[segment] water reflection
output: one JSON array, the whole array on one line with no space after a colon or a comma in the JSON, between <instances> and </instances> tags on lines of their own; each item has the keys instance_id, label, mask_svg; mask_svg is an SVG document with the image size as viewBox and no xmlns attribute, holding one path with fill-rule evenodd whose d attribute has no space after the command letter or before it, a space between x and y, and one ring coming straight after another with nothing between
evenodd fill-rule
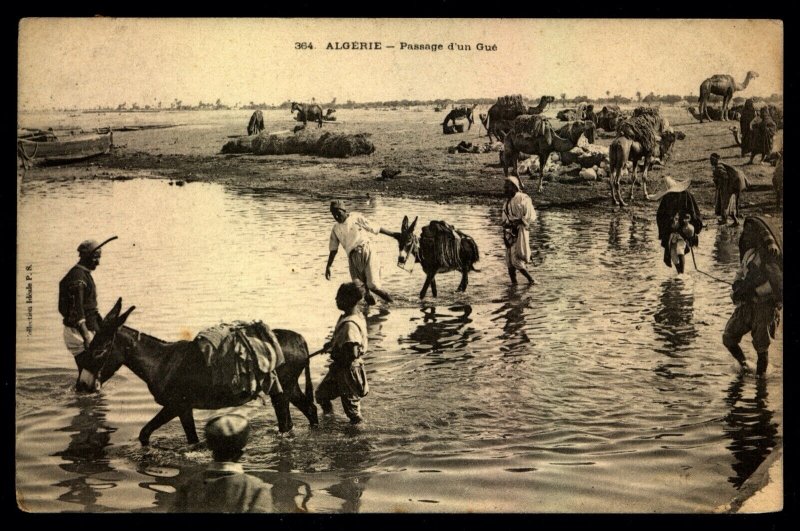
<instances>
[{"instance_id":1,"label":"water reflection","mask_svg":"<svg viewBox=\"0 0 800 531\"><path fill-rule=\"evenodd\" d=\"M273 510L277 512L288 513L309 512L308 503L313 496L311 486L306 482L299 479L292 474L295 465L291 446L281 445L278 450L277 473L268 480L272 485L271 493L273 504Z\"/></svg>"},{"instance_id":2,"label":"water reflection","mask_svg":"<svg viewBox=\"0 0 800 531\"><path fill-rule=\"evenodd\" d=\"M332 469L348 471L339 482L331 485L325 489L330 495L343 500L341 511L348 513L355 513L359 511L364 490L369 479L369 475L362 472L366 466L371 454L373 446L368 439L360 435L360 433L354 430L351 437L343 446L339 446L333 454L331 465Z\"/></svg>"},{"instance_id":3,"label":"water reflection","mask_svg":"<svg viewBox=\"0 0 800 531\"><path fill-rule=\"evenodd\" d=\"M661 362L655 372L669 378L674 378L673 368L685 368L685 363L679 360L684 357L682 353L690 349L698 335L693 316L694 310L694 295L692 290L687 288L682 278L672 277L661 283L661 291L658 305L654 318L654 331L657 337L663 341L663 347L654 349L670 359Z\"/></svg>"},{"instance_id":4,"label":"water reflection","mask_svg":"<svg viewBox=\"0 0 800 531\"><path fill-rule=\"evenodd\" d=\"M502 320L502 332L498 337L501 341L498 349L504 353L516 353L520 351L519 347L530 343L531 341L527 333L525 325L525 316L530 304L530 297L527 290L533 289L526 285L520 284L516 285L509 285L506 289L505 297L500 301L500 307L493 311L491 321L496 322Z\"/></svg>"},{"instance_id":5,"label":"water reflection","mask_svg":"<svg viewBox=\"0 0 800 531\"><path fill-rule=\"evenodd\" d=\"M636 216L632 216L630 221L629 232L628 247L631 251L642 252L649 251L651 241L649 228L650 224L648 220Z\"/></svg>"},{"instance_id":6,"label":"water reflection","mask_svg":"<svg viewBox=\"0 0 800 531\"><path fill-rule=\"evenodd\" d=\"M608 235L608 246L609 250L615 250L620 251L622 250L620 229L620 225L621 215L614 215L609 222Z\"/></svg>"},{"instance_id":7,"label":"water reflection","mask_svg":"<svg viewBox=\"0 0 800 531\"><path fill-rule=\"evenodd\" d=\"M472 328L465 328L473 321L470 317L472 310L471 305L456 305L447 309L454 313L437 312L437 307L427 307L421 308L422 317L412 317L412 322L422 320L415 330L411 332L407 338L401 338L400 343L408 343L411 349L420 353L439 353L449 350L460 350L476 339L477 331ZM447 360L434 360L430 363L437 364ZM470 354L464 353L464 358L470 358Z\"/></svg>"},{"instance_id":8,"label":"water reflection","mask_svg":"<svg viewBox=\"0 0 800 531\"><path fill-rule=\"evenodd\" d=\"M740 372L728 388L726 403L731 408L729 414L725 416L724 432L732 440L728 447L735 459L732 468L735 474L727 479L738 489L748 479L776 445L777 424L772 421L774 413L766 407L768 394L766 378L755 378L754 398L746 398L745 389L753 379Z\"/></svg>"},{"instance_id":9,"label":"water reflection","mask_svg":"<svg viewBox=\"0 0 800 531\"><path fill-rule=\"evenodd\" d=\"M733 227L720 227L716 235L712 255L715 261L721 264L738 264L739 260L739 255L738 242L740 234L739 230Z\"/></svg>"},{"instance_id":10,"label":"water reflection","mask_svg":"<svg viewBox=\"0 0 800 531\"><path fill-rule=\"evenodd\" d=\"M80 510L95 511L110 510L97 502L104 490L112 488L117 485L106 477L100 477L114 471L110 465L106 450L110 443L111 434L115 432L116 428L108 426L106 422L107 405L102 395L77 395L74 401L69 406L78 408L78 414L72 418L70 425L58 430L72 433L67 449L54 453L67 462L59 464L60 468L77 476L53 485L57 487L67 488L67 491L59 496L59 500L80 505Z\"/></svg>"}]
</instances>

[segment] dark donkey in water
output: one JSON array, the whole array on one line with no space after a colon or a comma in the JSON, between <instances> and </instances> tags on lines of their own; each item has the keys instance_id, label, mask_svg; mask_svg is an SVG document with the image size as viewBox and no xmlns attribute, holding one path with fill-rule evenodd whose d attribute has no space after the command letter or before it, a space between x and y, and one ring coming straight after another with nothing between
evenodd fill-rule
<instances>
[{"instance_id":1,"label":"dark donkey in water","mask_svg":"<svg viewBox=\"0 0 800 531\"><path fill-rule=\"evenodd\" d=\"M399 243L398 265L404 266L410 256L422 265L423 270L426 274L426 279L420 293L420 298L424 298L430 285L433 296L437 296L435 277L437 273L458 270L462 272L462 278L457 291L465 291L468 284L468 274L470 270L477 271L472 265L479 260L479 252L476 242L469 236L459 231L443 221L431 221L428 226L422 228L421 236L417 237L414 233L418 218L409 225L408 217L404 216L401 227L401 232L391 234Z\"/></svg>"},{"instance_id":2,"label":"dark donkey in water","mask_svg":"<svg viewBox=\"0 0 800 531\"><path fill-rule=\"evenodd\" d=\"M212 391L212 373L195 341L166 342L123 325L135 307L130 308L120 316L121 298L115 305L103 321L89 348L94 364L87 369L102 383L110 379L123 364L145 382L156 401L164 408L141 429L139 439L142 445L148 445L153 432L174 418L179 417L189 444L199 442L192 409L213 409L240 406L258 397L256 393L244 397ZM318 425L317 409L313 399L313 386L310 375L308 347L301 334L289 330L273 329L286 361L275 370L284 392L271 397L281 433L292 430L292 422L289 409L290 402L303 412L313 427ZM304 371L306 379L305 395L299 388L298 378Z\"/></svg>"}]
</instances>

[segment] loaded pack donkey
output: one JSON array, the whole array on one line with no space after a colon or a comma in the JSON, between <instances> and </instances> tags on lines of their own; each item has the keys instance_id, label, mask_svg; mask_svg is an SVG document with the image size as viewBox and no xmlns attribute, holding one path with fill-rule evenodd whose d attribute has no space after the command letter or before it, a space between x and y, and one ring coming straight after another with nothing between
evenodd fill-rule
<instances>
[{"instance_id":1,"label":"loaded pack donkey","mask_svg":"<svg viewBox=\"0 0 800 531\"><path fill-rule=\"evenodd\" d=\"M401 226L401 232L391 234L398 242L399 250L398 265L402 267L413 266L413 261L419 262L426 276L419 298L424 298L430 286L434 298L438 295L435 278L436 274L458 270L463 275L457 291L466 291L468 283L468 275L470 271L478 271L473 266L479 259L479 250L473 238L443 221L431 221L428 226L423 227L419 237L414 233L418 217L410 225L408 217L404 216Z\"/></svg>"},{"instance_id":2,"label":"loaded pack donkey","mask_svg":"<svg viewBox=\"0 0 800 531\"><path fill-rule=\"evenodd\" d=\"M264 359L248 358L262 370L249 373L258 377L245 386L219 385L220 374L214 366L209 366L208 351L199 340L167 342L124 325L135 306L120 314L122 302L121 297L104 319L88 350L93 362L87 369L95 380L102 384L113 376L123 364L146 383L155 400L163 409L141 429L138 439L142 445L148 445L153 432L174 418L179 418L189 444L199 442L192 409L216 409L243 405L268 392L275 411L280 432L285 433L293 429L289 407L290 403L302 411L313 427L318 425L317 407L314 403L309 364L310 357L305 339L299 334L289 330L275 329L271 331L280 347L284 363L278 360L270 367L262 366ZM306 380L305 394L301 390L297 380L304 372Z\"/></svg>"}]
</instances>

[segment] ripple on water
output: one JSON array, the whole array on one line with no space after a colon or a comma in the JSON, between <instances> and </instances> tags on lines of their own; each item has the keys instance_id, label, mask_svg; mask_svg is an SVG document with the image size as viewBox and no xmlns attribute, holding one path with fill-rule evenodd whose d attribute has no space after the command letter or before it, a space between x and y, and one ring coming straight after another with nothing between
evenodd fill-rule
<instances>
[{"instance_id":1,"label":"ripple on water","mask_svg":"<svg viewBox=\"0 0 800 531\"><path fill-rule=\"evenodd\" d=\"M370 348L365 360L371 391L362 403L365 428L351 428L340 407L315 430L295 408L293 435L280 436L272 408L256 401L236 410L250 418L253 434L242 461L247 471L270 483L278 510L322 512L391 511L706 512L726 502L778 442L782 432L782 341L775 342L766 383L740 376L718 338L731 310L727 291L691 271L681 277L663 266L655 225L645 216L542 210L532 230L534 286L509 286L497 220L499 209L373 198L351 201L353 207L393 231L404 215L449 220L474 237L481 251L480 272L472 273L467 293L456 293L458 273L437 276L439 296L417 299L424 278L420 269L408 274L395 267L397 244L391 238L375 237L372 244L395 302L369 308L367 320ZM124 368L94 397L77 396L72 389L76 368L63 346L53 289L74 258L75 197L97 214L85 232L118 235L95 274L103 310L121 296L136 307L130 325L168 340L191 337L205 326L232 319L256 319L301 333L313 351L327 340L338 315L333 300L339 283L349 279L345 257L337 256L330 283L323 277L331 219L325 202L195 182L178 190L157 181L134 180L116 183L24 183L20 199L21 229L42 236L35 246L22 242L18 254L34 266L41 299L34 309L35 335L17 347L16 428L17 489L39 511L167 510L179 482L212 459L205 445L189 446L177 419L156 431L148 448L138 445L138 430L160 410L143 382ZM722 278L733 278L738 257L735 231L712 226L703 232L696 256L700 268ZM326 371L327 359L320 355L311 361L312 380L318 385ZM198 432L215 411L195 411ZM57 223L24 213L48 212Z\"/></svg>"}]
</instances>

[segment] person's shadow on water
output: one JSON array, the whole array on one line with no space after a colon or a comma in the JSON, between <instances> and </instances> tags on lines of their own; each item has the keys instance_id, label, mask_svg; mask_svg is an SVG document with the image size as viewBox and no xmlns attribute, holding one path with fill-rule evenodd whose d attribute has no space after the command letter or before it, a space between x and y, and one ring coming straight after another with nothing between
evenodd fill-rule
<instances>
[{"instance_id":1,"label":"person's shadow on water","mask_svg":"<svg viewBox=\"0 0 800 531\"><path fill-rule=\"evenodd\" d=\"M729 386L725 402L730 407L730 411L724 418L725 422L724 433L731 441L728 447L735 459L732 465L734 475L727 479L738 489L747 480L775 447L777 443L778 426L772 419L774 414L767 406L768 391L766 378L755 378L750 374L740 372ZM746 398L746 393L754 388L753 398Z\"/></svg>"},{"instance_id":2,"label":"person's shadow on water","mask_svg":"<svg viewBox=\"0 0 800 531\"><path fill-rule=\"evenodd\" d=\"M116 471L110 465L106 449L110 444L111 435L117 429L106 424L107 406L103 395L88 395L78 394L68 406L77 408L78 412L71 420L70 425L57 430L71 433L70 441L66 449L52 454L64 460L58 467L76 476L52 485L68 489L57 499L82 506L79 510L89 512L103 512L111 509L98 503L98 499L102 496L102 491L114 488L117 484L106 477L96 477Z\"/></svg>"},{"instance_id":3,"label":"person's shadow on water","mask_svg":"<svg viewBox=\"0 0 800 531\"><path fill-rule=\"evenodd\" d=\"M655 334L664 341L664 348L657 351L671 358L678 358L683 357L682 353L690 349L698 335L694 320L694 294L691 288L687 287L682 278L672 276L661 283L661 293L656 311L653 317Z\"/></svg>"}]
</instances>

